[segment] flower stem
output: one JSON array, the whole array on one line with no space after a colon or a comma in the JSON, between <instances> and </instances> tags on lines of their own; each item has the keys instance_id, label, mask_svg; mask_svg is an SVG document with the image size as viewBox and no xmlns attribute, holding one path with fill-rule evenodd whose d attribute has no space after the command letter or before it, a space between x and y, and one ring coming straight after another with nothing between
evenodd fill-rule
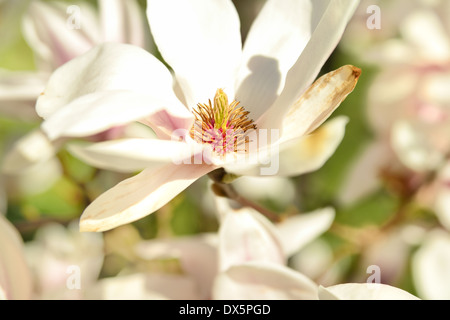
<instances>
[{"instance_id":1,"label":"flower stem","mask_svg":"<svg viewBox=\"0 0 450 320\"><path fill-rule=\"evenodd\" d=\"M281 222L281 217L277 213L273 212L268 209L263 207L256 203L240 195L231 184L222 182L227 175L224 169L217 169L209 174L209 176L215 183L211 186L214 192L217 196L225 197L229 199L234 200L242 206L252 208L264 215L267 218L273 222Z\"/></svg>"}]
</instances>

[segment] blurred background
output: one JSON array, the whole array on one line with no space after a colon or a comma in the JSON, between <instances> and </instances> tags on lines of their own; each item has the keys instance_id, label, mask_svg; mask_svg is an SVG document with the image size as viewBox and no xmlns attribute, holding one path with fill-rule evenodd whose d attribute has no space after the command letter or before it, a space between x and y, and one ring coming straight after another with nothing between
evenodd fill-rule
<instances>
[{"instance_id":1,"label":"blurred background","mask_svg":"<svg viewBox=\"0 0 450 320\"><path fill-rule=\"evenodd\" d=\"M379 267L382 282L405 290L423 299L450 299L450 233L450 16L450 1L446 0L363 0L349 25L341 42L322 70L324 74L346 64L356 65L363 71L356 88L332 116L344 115L349 118L345 138L336 152L320 170L294 178L237 179L235 183L237 190L259 204L279 213L294 211L307 212L330 206L336 209L336 217L330 229L290 258L289 266L323 285L353 282L366 282L373 272L372 266ZM175 258L142 259L131 248L137 243L147 240L193 237L218 231L218 221L211 199L207 177L202 178L157 212L133 223L99 234L78 234L77 222L84 208L100 194L128 176L127 174L94 168L78 159L65 149L64 140L56 146L43 145L38 132L41 121L34 108L36 98L42 91L50 73L63 63L83 52L70 51L62 58L51 53L58 43L55 30L58 24L41 24L46 14L27 0L1 0L0 5L0 160L3 169L0 178L0 211L16 228L24 241L26 257L32 269L35 298L83 298L86 293L65 291L68 265L79 265L91 275L82 278L89 283L119 275L129 269L160 273L178 273L180 268ZM66 29L64 34L80 51L102 41L120 41L139 45L160 58L145 21L145 0L121 9L128 14L120 20L128 29L109 33L102 30L102 22L109 13L94 0L84 1L39 1L52 6L64 24L74 12L66 9L73 4L82 9L84 21L92 25L92 29ZM234 0L241 19L243 39L265 0ZM32 165L12 152L18 148L31 156Z\"/></svg>"}]
</instances>

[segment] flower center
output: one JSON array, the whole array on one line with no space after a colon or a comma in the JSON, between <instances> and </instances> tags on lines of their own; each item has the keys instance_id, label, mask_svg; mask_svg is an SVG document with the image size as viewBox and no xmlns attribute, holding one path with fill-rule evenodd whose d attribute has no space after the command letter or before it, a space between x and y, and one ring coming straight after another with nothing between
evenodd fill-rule
<instances>
[{"instance_id":1,"label":"flower center","mask_svg":"<svg viewBox=\"0 0 450 320\"><path fill-rule=\"evenodd\" d=\"M208 104L197 104L197 109L193 111L195 118L194 124L190 131L190 137L199 143L205 143L210 145L215 153L222 156L230 152L247 152L246 144L248 143L247 131L256 129L256 125L254 124L253 120L248 118L249 111L245 111L244 107L238 106L240 102L234 101L229 104L227 95L221 88L216 91L213 104L210 99Z\"/></svg>"}]
</instances>

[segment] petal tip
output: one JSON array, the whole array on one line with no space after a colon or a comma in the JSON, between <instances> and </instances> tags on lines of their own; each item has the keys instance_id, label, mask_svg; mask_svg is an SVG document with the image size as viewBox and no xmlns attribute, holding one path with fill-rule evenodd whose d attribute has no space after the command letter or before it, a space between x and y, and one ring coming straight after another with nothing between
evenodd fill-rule
<instances>
[{"instance_id":1,"label":"petal tip","mask_svg":"<svg viewBox=\"0 0 450 320\"><path fill-rule=\"evenodd\" d=\"M102 227L102 224L91 220L89 219L81 219L79 223L79 231L82 232L101 232L106 230L106 228Z\"/></svg>"},{"instance_id":2,"label":"petal tip","mask_svg":"<svg viewBox=\"0 0 450 320\"><path fill-rule=\"evenodd\" d=\"M349 67L351 69L353 77L356 79L354 80L358 80L362 73L362 69L361 69L357 67L352 65L348 65L347 67Z\"/></svg>"}]
</instances>

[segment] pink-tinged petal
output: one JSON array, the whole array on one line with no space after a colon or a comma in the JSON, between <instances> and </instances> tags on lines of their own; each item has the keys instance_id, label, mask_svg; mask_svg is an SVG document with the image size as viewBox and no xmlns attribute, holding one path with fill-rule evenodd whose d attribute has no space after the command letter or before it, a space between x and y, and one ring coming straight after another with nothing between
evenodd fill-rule
<instances>
[{"instance_id":1,"label":"pink-tinged petal","mask_svg":"<svg viewBox=\"0 0 450 320\"><path fill-rule=\"evenodd\" d=\"M311 241L318 237L330 228L335 216L335 212L333 208L327 208L304 214L299 214L293 217L289 217L278 224L276 226L281 243L286 256L287 257L291 256Z\"/></svg>"},{"instance_id":2,"label":"pink-tinged petal","mask_svg":"<svg viewBox=\"0 0 450 320\"><path fill-rule=\"evenodd\" d=\"M316 23L313 16L320 9L321 1L290 0L284 1L268 0L253 23L244 44L242 62L237 81L236 99L244 105L254 119L259 118L265 110L269 108L279 95L284 86L286 74L298 58L309 40Z\"/></svg>"},{"instance_id":3,"label":"pink-tinged petal","mask_svg":"<svg viewBox=\"0 0 450 320\"><path fill-rule=\"evenodd\" d=\"M98 0L100 17L100 21L102 28L102 40L106 42L117 42L133 44L134 45L145 48L146 44L146 35L144 30L148 27L137 1L133 0Z\"/></svg>"},{"instance_id":4,"label":"pink-tinged petal","mask_svg":"<svg viewBox=\"0 0 450 320\"><path fill-rule=\"evenodd\" d=\"M290 108L283 121L282 130L283 130L281 139L286 140L304 135L310 133L320 126L354 89L361 74L360 69L350 65L346 65L321 77L316 81L304 92L299 100Z\"/></svg>"},{"instance_id":5,"label":"pink-tinged petal","mask_svg":"<svg viewBox=\"0 0 450 320\"><path fill-rule=\"evenodd\" d=\"M429 300L446 300L450 299L450 277L448 271L450 267L450 237L449 233L441 230L436 230L430 232L420 248L414 254L412 262L412 268L414 284L420 297Z\"/></svg>"},{"instance_id":6,"label":"pink-tinged petal","mask_svg":"<svg viewBox=\"0 0 450 320\"><path fill-rule=\"evenodd\" d=\"M359 4L359 0L337 0L331 1L321 2L321 16L316 18L319 22L313 32L311 38L302 53L287 74L284 88L280 95L269 110L262 117L258 122L260 128L276 128L281 129L283 120L290 107L294 104L318 75L322 67L337 45L341 38L347 24Z\"/></svg>"},{"instance_id":7,"label":"pink-tinged petal","mask_svg":"<svg viewBox=\"0 0 450 320\"><path fill-rule=\"evenodd\" d=\"M218 88L223 88L233 98L234 82L241 56L241 45L239 17L231 1L227 0L208 1L196 0L191 1L179 0L148 0L147 5L147 15L154 40L164 59L173 69L187 101L187 105L191 108L200 103L207 103L209 99L213 99L215 93Z\"/></svg>"},{"instance_id":8,"label":"pink-tinged petal","mask_svg":"<svg viewBox=\"0 0 450 320\"><path fill-rule=\"evenodd\" d=\"M50 70L55 69L70 60L88 51L94 45L100 42L100 36L99 27L95 16L94 9L89 5L79 3L75 8L77 11L71 12L72 16L68 15L68 5L56 2L50 3L39 1L31 1L28 11L24 17L23 23L24 37L45 65L49 66Z\"/></svg>"},{"instance_id":9,"label":"pink-tinged petal","mask_svg":"<svg viewBox=\"0 0 450 320\"><path fill-rule=\"evenodd\" d=\"M20 235L9 221L0 213L0 296L4 295L4 299L17 300L30 299L32 291L32 281L30 272L24 256L22 239Z\"/></svg>"},{"instance_id":10,"label":"pink-tinged petal","mask_svg":"<svg viewBox=\"0 0 450 320\"><path fill-rule=\"evenodd\" d=\"M261 263L252 262L241 265L233 266L225 272L219 274L216 279L213 289L213 298L219 300L317 300L318 287L314 282L300 273L294 271L287 267L275 264Z\"/></svg>"},{"instance_id":11,"label":"pink-tinged petal","mask_svg":"<svg viewBox=\"0 0 450 320\"><path fill-rule=\"evenodd\" d=\"M80 224L80 231L105 231L127 223L132 222L148 215L159 209L166 204L200 177L216 168L204 165L182 164L178 165L174 164L169 164L160 167L147 169L143 171L135 176L121 182L101 195L85 209L81 217Z\"/></svg>"},{"instance_id":12,"label":"pink-tinged petal","mask_svg":"<svg viewBox=\"0 0 450 320\"><path fill-rule=\"evenodd\" d=\"M201 153L202 149L200 144L188 144L184 142L153 139L120 139L85 145L81 144L73 143L68 146L70 152L84 161L93 166L109 170L124 172L136 172L147 168L160 166L164 164L173 163L182 163L184 160L189 159L196 154Z\"/></svg>"},{"instance_id":13,"label":"pink-tinged petal","mask_svg":"<svg viewBox=\"0 0 450 320\"><path fill-rule=\"evenodd\" d=\"M250 208L245 208L238 210L232 210L230 207L222 222L219 233L219 270L223 271L234 265L237 265L251 261L268 262L282 265L286 263L282 247L277 237L277 232L273 225L262 215Z\"/></svg>"},{"instance_id":14,"label":"pink-tinged petal","mask_svg":"<svg viewBox=\"0 0 450 320\"><path fill-rule=\"evenodd\" d=\"M347 205L359 200L377 190L381 185L380 175L383 169L395 162L395 157L391 149L387 140L381 139L368 143L362 151L351 164L349 170L339 191L339 199L342 204Z\"/></svg>"},{"instance_id":15,"label":"pink-tinged petal","mask_svg":"<svg viewBox=\"0 0 450 320\"><path fill-rule=\"evenodd\" d=\"M132 121L150 117L164 111L170 115L168 126L189 127L192 122L192 114L180 103L172 89L173 80L171 74L161 62L143 49L130 45L114 43L106 43L96 47L85 54L73 60L61 67L52 75L45 90L38 99L36 109L39 114L47 120L43 124L44 129L51 139L64 135L72 135L79 136L95 134L114 126L120 125Z\"/></svg>"},{"instance_id":16,"label":"pink-tinged petal","mask_svg":"<svg viewBox=\"0 0 450 320\"><path fill-rule=\"evenodd\" d=\"M419 300L417 297L405 291L395 287L383 284L371 283L350 283L346 284L342 284L329 287L326 288L322 286L319 287L319 299L322 300Z\"/></svg>"}]
</instances>

